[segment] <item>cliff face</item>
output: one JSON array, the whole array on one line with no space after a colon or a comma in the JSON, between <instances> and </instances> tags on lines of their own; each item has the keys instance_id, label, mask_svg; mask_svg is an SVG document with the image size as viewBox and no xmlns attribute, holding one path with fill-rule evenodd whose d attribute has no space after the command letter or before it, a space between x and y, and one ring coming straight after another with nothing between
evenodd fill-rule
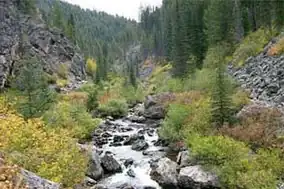
<instances>
[{"instance_id":1,"label":"cliff face","mask_svg":"<svg viewBox=\"0 0 284 189\"><path fill-rule=\"evenodd\" d=\"M251 98L258 100L263 101L273 106L284 106L284 56L270 56L266 53L271 46L278 39L274 39L265 47L263 52L258 55L254 57L250 57L242 68L234 68L233 66L229 66L229 73L241 84L243 88L249 89L251 93Z\"/></svg>"},{"instance_id":2,"label":"cliff face","mask_svg":"<svg viewBox=\"0 0 284 189\"><path fill-rule=\"evenodd\" d=\"M21 69L21 61L23 56L37 56L43 64L44 71L51 75L59 73L59 70L64 68L66 70L68 79L71 83L77 81L83 80L86 76L84 59L82 55L78 53L78 49L59 31L55 29L49 29L38 16L32 18L31 16L22 14L16 7L16 0L1 0L0 3L0 88L3 88L9 76L17 74L17 70Z\"/></svg>"}]
</instances>

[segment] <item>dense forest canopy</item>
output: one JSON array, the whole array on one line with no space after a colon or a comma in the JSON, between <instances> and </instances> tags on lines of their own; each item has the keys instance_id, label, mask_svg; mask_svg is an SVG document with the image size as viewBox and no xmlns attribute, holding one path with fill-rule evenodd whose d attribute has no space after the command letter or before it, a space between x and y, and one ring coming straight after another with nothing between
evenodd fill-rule
<instances>
[{"instance_id":1,"label":"dense forest canopy","mask_svg":"<svg viewBox=\"0 0 284 189\"><path fill-rule=\"evenodd\" d=\"M100 56L104 45L108 45L107 46L111 59L115 59L124 55L129 46L135 44L139 38L138 25L134 20L127 19L123 17L110 15L104 12L100 12L95 10L83 9L78 6L70 4L66 2L53 0L38 0L38 6L42 12L44 20L51 26L60 28L79 46L84 53L86 57L94 57ZM69 26L73 24L73 28Z\"/></svg>"},{"instance_id":2,"label":"dense forest canopy","mask_svg":"<svg viewBox=\"0 0 284 189\"><path fill-rule=\"evenodd\" d=\"M280 0L271 1L249 0L164 0L161 8L144 7L141 12L141 26L145 33L143 42L144 52L146 56L152 54L165 57L169 60L173 60L174 71L175 75L180 76L184 75L193 67L201 68L206 53L208 49L222 42L228 44L232 52L234 48L246 35L263 27L267 28L270 33L276 29L278 31L283 25L284 19L284 1Z\"/></svg>"}]
</instances>

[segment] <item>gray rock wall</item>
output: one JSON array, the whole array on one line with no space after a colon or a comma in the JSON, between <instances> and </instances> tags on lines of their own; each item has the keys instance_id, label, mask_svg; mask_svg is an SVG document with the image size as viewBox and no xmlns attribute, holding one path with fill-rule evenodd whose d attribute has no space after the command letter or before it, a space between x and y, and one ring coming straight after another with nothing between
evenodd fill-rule
<instances>
[{"instance_id":1,"label":"gray rock wall","mask_svg":"<svg viewBox=\"0 0 284 189\"><path fill-rule=\"evenodd\" d=\"M16 75L18 70L21 69L22 54L26 55L37 56L41 61L46 72L50 74L57 73L60 68L67 67L68 79L72 82L85 79L86 75L85 68L85 62L83 56L78 53L78 49L59 31L55 29L49 29L43 22L38 15L33 18L27 15L22 15L15 5L15 0L2 0L0 3L0 88L3 88L6 81L9 75Z\"/></svg>"}]
</instances>

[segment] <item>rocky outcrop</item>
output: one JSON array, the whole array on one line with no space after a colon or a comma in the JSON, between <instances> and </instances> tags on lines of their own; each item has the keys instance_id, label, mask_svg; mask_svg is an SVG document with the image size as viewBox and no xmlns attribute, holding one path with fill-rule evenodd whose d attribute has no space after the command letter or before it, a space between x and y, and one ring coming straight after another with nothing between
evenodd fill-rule
<instances>
[{"instance_id":1,"label":"rocky outcrop","mask_svg":"<svg viewBox=\"0 0 284 189\"><path fill-rule=\"evenodd\" d=\"M55 29L49 29L39 17L39 15L32 17L21 13L16 6L16 0L2 0L0 3L0 20L1 24L0 31L0 88L3 88L7 81L7 78L12 75L17 75L18 70L21 69L22 58L28 56L37 57L42 64L45 72L51 75L55 74L67 77L70 82L76 82L84 79L86 75L85 70L84 57L78 53L78 49L59 31Z\"/></svg>"},{"instance_id":2,"label":"rocky outcrop","mask_svg":"<svg viewBox=\"0 0 284 189\"><path fill-rule=\"evenodd\" d=\"M26 170L21 170L21 173L24 178L24 179L27 184L29 189L59 189L61 188L60 184L56 183L53 182L42 178L33 173Z\"/></svg>"},{"instance_id":3,"label":"rocky outcrop","mask_svg":"<svg viewBox=\"0 0 284 189\"><path fill-rule=\"evenodd\" d=\"M185 189L196 189L194 188L203 189L209 189L207 188L214 189L218 189L220 188L218 178L215 174L208 172L205 171L198 165L194 166L192 166L186 167L181 169L178 178L178 184L180 188Z\"/></svg>"},{"instance_id":4,"label":"rocky outcrop","mask_svg":"<svg viewBox=\"0 0 284 189\"><path fill-rule=\"evenodd\" d=\"M244 66L240 68L235 68L232 64L228 68L229 73L241 84L244 89L249 89L251 94L251 98L257 100L264 101L271 105L276 106L284 106L284 56L270 56L266 53L271 46L277 40L273 40L266 46L263 52L256 56L248 58Z\"/></svg>"}]
</instances>

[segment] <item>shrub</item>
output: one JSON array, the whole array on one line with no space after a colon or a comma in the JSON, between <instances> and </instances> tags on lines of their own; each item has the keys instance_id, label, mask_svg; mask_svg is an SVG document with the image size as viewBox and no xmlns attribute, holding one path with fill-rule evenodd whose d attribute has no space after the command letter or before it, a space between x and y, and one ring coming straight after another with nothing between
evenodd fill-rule
<instances>
[{"instance_id":1,"label":"shrub","mask_svg":"<svg viewBox=\"0 0 284 189\"><path fill-rule=\"evenodd\" d=\"M62 63L58 65L57 71L57 75L61 78L66 80L68 78L68 74L69 68L67 64L62 64Z\"/></svg>"},{"instance_id":2,"label":"shrub","mask_svg":"<svg viewBox=\"0 0 284 189\"><path fill-rule=\"evenodd\" d=\"M96 60L95 60L92 58L88 58L86 64L86 71L89 76L93 77L95 75L97 68Z\"/></svg>"},{"instance_id":3,"label":"shrub","mask_svg":"<svg viewBox=\"0 0 284 189\"><path fill-rule=\"evenodd\" d=\"M173 141L183 140L182 139L184 136L183 130L185 122L187 118L189 113L189 109L187 106L178 104L171 104L168 109L167 115L166 118L163 123L162 127L159 132L159 133L163 138Z\"/></svg>"},{"instance_id":4,"label":"shrub","mask_svg":"<svg viewBox=\"0 0 284 189\"><path fill-rule=\"evenodd\" d=\"M277 150L267 150L261 149L254 154L250 152L249 147L245 143L236 141L228 137L220 136L211 136L203 137L196 135L188 139L189 146L191 147L193 158L208 168L212 168L219 176L221 182L222 188L229 188L236 189L240 188L245 189L257 189L262 188L266 189L275 188L277 184L277 180L283 173L283 161L281 158L281 152Z\"/></svg>"},{"instance_id":5,"label":"shrub","mask_svg":"<svg viewBox=\"0 0 284 189\"><path fill-rule=\"evenodd\" d=\"M92 119L91 115L88 113L84 105L80 104L64 102L60 102L52 108L52 109L45 113L43 118L47 126L47 127L68 129L73 137L81 139L86 139L90 138L90 136L91 132L95 129L100 122L100 120L96 119Z\"/></svg>"},{"instance_id":6,"label":"shrub","mask_svg":"<svg viewBox=\"0 0 284 189\"><path fill-rule=\"evenodd\" d=\"M194 157L201 163L205 165L210 165L219 166L229 161L233 161L246 157L249 153L249 149L245 144L241 142L237 142L232 139L228 137L220 136L210 136L206 137L196 136L192 136L192 137L188 139L189 145L191 148Z\"/></svg>"},{"instance_id":7,"label":"shrub","mask_svg":"<svg viewBox=\"0 0 284 189\"><path fill-rule=\"evenodd\" d=\"M237 90L232 96L232 101L234 108L236 112L242 109L244 106L249 104L250 102L249 94L243 90L241 89L237 89Z\"/></svg>"},{"instance_id":8,"label":"shrub","mask_svg":"<svg viewBox=\"0 0 284 189\"><path fill-rule=\"evenodd\" d=\"M121 117L126 115L128 108L127 104L125 100L111 99L105 104L101 104L98 109L101 115L104 116Z\"/></svg>"},{"instance_id":9,"label":"shrub","mask_svg":"<svg viewBox=\"0 0 284 189\"><path fill-rule=\"evenodd\" d=\"M91 90L93 91L88 92L87 107L87 109L89 112L95 110L98 106L99 104L98 103L97 94L98 96L97 91L96 89Z\"/></svg>"},{"instance_id":10,"label":"shrub","mask_svg":"<svg viewBox=\"0 0 284 189\"><path fill-rule=\"evenodd\" d=\"M232 137L239 140L258 146L268 146L279 145L280 146L282 142L278 135L281 137L281 133L277 133L281 128L283 124L282 117L282 113L278 110L264 107L254 106L252 104L251 108L248 108L247 113L242 113L239 124L233 127L225 127L220 130L222 133Z\"/></svg>"},{"instance_id":11,"label":"shrub","mask_svg":"<svg viewBox=\"0 0 284 189\"><path fill-rule=\"evenodd\" d=\"M198 100L194 101L190 106L190 116L187 118L184 133L186 133L186 137L189 138L190 138L192 134L197 133L204 135L211 133L213 129L211 123L211 102L209 98L205 97L203 97Z\"/></svg>"},{"instance_id":12,"label":"shrub","mask_svg":"<svg viewBox=\"0 0 284 189\"><path fill-rule=\"evenodd\" d=\"M132 86L123 87L122 89L121 96L122 96L126 99L127 103L131 104L135 104L141 102L142 102L145 96L143 88L142 88L139 84L137 88L136 88Z\"/></svg>"},{"instance_id":13,"label":"shrub","mask_svg":"<svg viewBox=\"0 0 284 189\"><path fill-rule=\"evenodd\" d=\"M74 140L70 138L70 134L68 130L64 130L60 129L56 130L47 129L40 119L32 119L27 122L17 115L12 112L7 112L6 114L2 114L2 119L0 119L0 128L1 132L0 139L1 150L7 155L7 159L11 162L14 163L43 177L53 181L62 183L66 186L70 187L76 183L80 182L84 178L84 174L87 163L87 159L78 149Z\"/></svg>"},{"instance_id":14,"label":"shrub","mask_svg":"<svg viewBox=\"0 0 284 189\"><path fill-rule=\"evenodd\" d=\"M68 84L68 80L64 79L57 79L56 81L56 85L61 88L63 88L67 86Z\"/></svg>"},{"instance_id":15,"label":"shrub","mask_svg":"<svg viewBox=\"0 0 284 189\"><path fill-rule=\"evenodd\" d=\"M284 37L280 38L282 39L279 39L277 43L276 42L273 46L272 45L268 51L268 55L271 56L279 55L284 53Z\"/></svg>"}]
</instances>

